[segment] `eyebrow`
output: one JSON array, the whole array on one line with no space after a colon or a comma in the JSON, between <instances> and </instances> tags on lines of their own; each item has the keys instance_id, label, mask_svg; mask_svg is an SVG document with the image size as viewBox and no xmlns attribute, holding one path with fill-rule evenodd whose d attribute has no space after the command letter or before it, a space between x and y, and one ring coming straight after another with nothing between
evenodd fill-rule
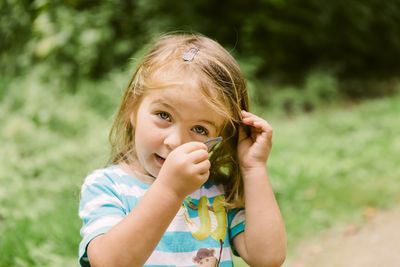
<instances>
[{"instance_id":1,"label":"eyebrow","mask_svg":"<svg viewBox=\"0 0 400 267\"><path fill-rule=\"evenodd\" d=\"M167 107L167 108L175 110L173 106L172 106L167 103L166 103L161 99L158 99L154 100L152 104L157 104Z\"/></svg>"},{"instance_id":2,"label":"eyebrow","mask_svg":"<svg viewBox=\"0 0 400 267\"><path fill-rule=\"evenodd\" d=\"M164 102L162 99L157 99L155 100L154 100L153 104L157 104L167 107L165 108L173 109L171 110L175 111L175 108L169 104ZM199 122L208 124L213 127L214 127L216 131L218 131L218 127L217 126L213 121L205 120L199 120Z\"/></svg>"},{"instance_id":3,"label":"eyebrow","mask_svg":"<svg viewBox=\"0 0 400 267\"><path fill-rule=\"evenodd\" d=\"M206 120L200 120L200 122L208 124L213 127L214 127L217 132L218 128L214 122Z\"/></svg>"}]
</instances>

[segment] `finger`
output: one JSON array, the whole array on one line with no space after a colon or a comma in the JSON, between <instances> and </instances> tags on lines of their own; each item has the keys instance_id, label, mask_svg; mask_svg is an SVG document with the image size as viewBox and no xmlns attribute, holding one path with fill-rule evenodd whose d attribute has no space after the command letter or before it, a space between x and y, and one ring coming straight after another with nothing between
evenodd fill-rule
<instances>
[{"instance_id":1,"label":"finger","mask_svg":"<svg viewBox=\"0 0 400 267\"><path fill-rule=\"evenodd\" d=\"M207 147L204 143L200 142L196 142L192 141L194 142L189 142L182 145L178 147L180 149L187 154L200 149L205 150L207 151Z\"/></svg>"},{"instance_id":2,"label":"finger","mask_svg":"<svg viewBox=\"0 0 400 267\"><path fill-rule=\"evenodd\" d=\"M211 164L209 160L206 160L194 165L193 170L196 173L202 175L208 172L211 166Z\"/></svg>"},{"instance_id":3,"label":"finger","mask_svg":"<svg viewBox=\"0 0 400 267\"><path fill-rule=\"evenodd\" d=\"M207 150L202 149L198 149L193 151L189 153L188 154L188 161L193 162L191 163L197 164L202 162L208 160L209 154Z\"/></svg>"},{"instance_id":4,"label":"finger","mask_svg":"<svg viewBox=\"0 0 400 267\"><path fill-rule=\"evenodd\" d=\"M242 110L241 113L242 111L242 118L247 120L249 119L253 119L255 121L264 120L264 119L252 113Z\"/></svg>"},{"instance_id":5,"label":"finger","mask_svg":"<svg viewBox=\"0 0 400 267\"><path fill-rule=\"evenodd\" d=\"M246 122L251 123L258 121L264 121L264 119L257 116L253 114L249 113L248 113L244 116L243 116L242 120Z\"/></svg>"},{"instance_id":6,"label":"finger","mask_svg":"<svg viewBox=\"0 0 400 267\"><path fill-rule=\"evenodd\" d=\"M263 131L268 132L272 130L272 128L270 124L265 120L249 112L243 111L242 110L243 118L243 123L250 125Z\"/></svg>"},{"instance_id":7,"label":"finger","mask_svg":"<svg viewBox=\"0 0 400 267\"><path fill-rule=\"evenodd\" d=\"M248 136L248 135L245 130L243 126L239 126L238 135L238 142L240 142L249 137Z\"/></svg>"},{"instance_id":8,"label":"finger","mask_svg":"<svg viewBox=\"0 0 400 267\"><path fill-rule=\"evenodd\" d=\"M210 173L210 172L209 170L205 171L207 172L201 173L198 175L199 179L200 179L204 182L203 183L207 181L209 177Z\"/></svg>"},{"instance_id":9,"label":"finger","mask_svg":"<svg viewBox=\"0 0 400 267\"><path fill-rule=\"evenodd\" d=\"M250 117L256 117L258 116L250 112L243 110L241 112L243 118Z\"/></svg>"},{"instance_id":10,"label":"finger","mask_svg":"<svg viewBox=\"0 0 400 267\"><path fill-rule=\"evenodd\" d=\"M271 133L272 131L272 127L265 121L253 121L250 123L249 124L251 128L251 134L257 134L265 132L266 133Z\"/></svg>"},{"instance_id":11,"label":"finger","mask_svg":"<svg viewBox=\"0 0 400 267\"><path fill-rule=\"evenodd\" d=\"M246 123L246 124L253 125L255 121L256 122L259 121L263 121L263 119L249 112L243 111L242 112L242 121Z\"/></svg>"},{"instance_id":12,"label":"finger","mask_svg":"<svg viewBox=\"0 0 400 267\"><path fill-rule=\"evenodd\" d=\"M260 129L264 132L272 132L272 128L270 124L264 120L260 120L262 121L255 121L253 124L254 127L258 129Z\"/></svg>"}]
</instances>

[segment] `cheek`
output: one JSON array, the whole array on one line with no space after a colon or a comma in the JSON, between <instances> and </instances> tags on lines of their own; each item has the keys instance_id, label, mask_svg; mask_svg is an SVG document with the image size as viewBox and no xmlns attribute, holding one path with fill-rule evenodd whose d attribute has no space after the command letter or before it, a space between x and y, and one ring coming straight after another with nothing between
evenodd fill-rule
<instances>
[{"instance_id":1,"label":"cheek","mask_svg":"<svg viewBox=\"0 0 400 267\"><path fill-rule=\"evenodd\" d=\"M162 142L161 138L162 139L160 131L159 132L150 121L142 121L137 124L137 126L135 130L135 146L138 147L138 146L152 148L158 145Z\"/></svg>"},{"instance_id":2,"label":"cheek","mask_svg":"<svg viewBox=\"0 0 400 267\"><path fill-rule=\"evenodd\" d=\"M135 145L138 149L143 148L152 148L154 141L155 143L153 134L149 131L144 131L140 129L136 129L138 130L135 133Z\"/></svg>"}]
</instances>

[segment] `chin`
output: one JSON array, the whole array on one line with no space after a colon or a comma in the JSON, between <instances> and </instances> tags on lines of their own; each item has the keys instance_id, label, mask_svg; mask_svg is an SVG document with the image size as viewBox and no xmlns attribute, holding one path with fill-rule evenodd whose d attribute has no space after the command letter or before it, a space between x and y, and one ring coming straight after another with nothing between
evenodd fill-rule
<instances>
[{"instance_id":1,"label":"chin","mask_svg":"<svg viewBox=\"0 0 400 267\"><path fill-rule=\"evenodd\" d=\"M155 178L157 177L160 171L160 169L156 169L155 171L155 169L151 170L150 168L146 168L145 170L147 175L148 175Z\"/></svg>"}]
</instances>

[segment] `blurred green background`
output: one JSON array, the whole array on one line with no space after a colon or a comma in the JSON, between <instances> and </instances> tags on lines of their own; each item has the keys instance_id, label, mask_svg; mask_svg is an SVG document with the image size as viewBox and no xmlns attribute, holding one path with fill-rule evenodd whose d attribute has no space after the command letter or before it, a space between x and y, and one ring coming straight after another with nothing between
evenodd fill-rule
<instances>
[{"instance_id":1,"label":"blurred green background","mask_svg":"<svg viewBox=\"0 0 400 267\"><path fill-rule=\"evenodd\" d=\"M107 137L119 102L146 44L161 34L169 32L199 32L218 41L234 55L247 78L253 111L267 119L274 127L274 145L268 165L271 180L286 223L290 259L297 243L327 229L350 223L364 224L363 210L368 209L387 209L399 203L399 186L400 125L398 117L400 110L399 79L400 59L400 2L396 0L332 0L326 1L308 0L198 1L122 0L97 1L91 0L2 0L0 7L0 266L77 266L80 221L77 214L80 186L89 172L106 164L109 153ZM236 266L246 266L237 259Z\"/></svg>"}]
</instances>

